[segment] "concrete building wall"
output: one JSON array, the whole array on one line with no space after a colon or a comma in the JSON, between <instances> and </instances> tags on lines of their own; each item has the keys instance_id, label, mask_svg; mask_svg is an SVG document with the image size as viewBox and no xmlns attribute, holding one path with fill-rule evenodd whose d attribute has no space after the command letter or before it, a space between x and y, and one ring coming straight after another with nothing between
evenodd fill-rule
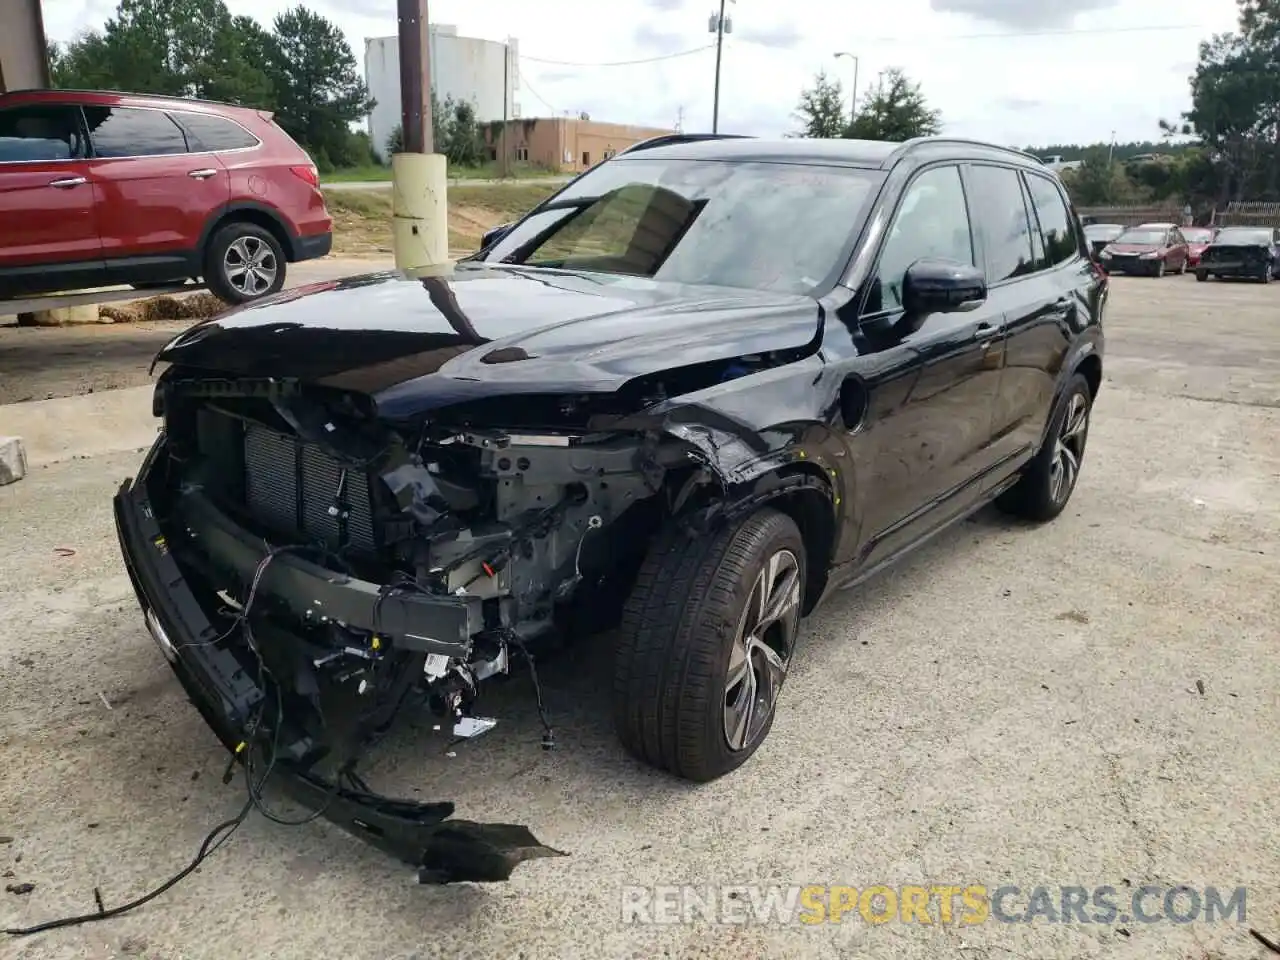
<instances>
[{"instance_id":1,"label":"concrete building wall","mask_svg":"<svg viewBox=\"0 0 1280 960\"><path fill-rule=\"evenodd\" d=\"M528 164L559 172L579 172L638 142L658 136L672 134L672 130L567 118L525 118L509 122L506 131L508 157L512 164ZM500 133L488 140L495 153L495 159L500 159L503 144Z\"/></svg>"},{"instance_id":2,"label":"concrete building wall","mask_svg":"<svg viewBox=\"0 0 1280 960\"><path fill-rule=\"evenodd\" d=\"M458 36L454 26L434 24L429 28L429 55L432 87L439 103L450 97L457 101L471 102L480 121L485 122L520 116L514 95L518 87L518 44L513 38L504 43ZM400 65L397 37L366 39L365 58L365 80L376 103L368 122L369 135L376 150L384 154L389 137L401 120Z\"/></svg>"},{"instance_id":3,"label":"concrete building wall","mask_svg":"<svg viewBox=\"0 0 1280 960\"><path fill-rule=\"evenodd\" d=\"M47 51L40 0L0 0L0 92L49 86Z\"/></svg>"}]
</instances>

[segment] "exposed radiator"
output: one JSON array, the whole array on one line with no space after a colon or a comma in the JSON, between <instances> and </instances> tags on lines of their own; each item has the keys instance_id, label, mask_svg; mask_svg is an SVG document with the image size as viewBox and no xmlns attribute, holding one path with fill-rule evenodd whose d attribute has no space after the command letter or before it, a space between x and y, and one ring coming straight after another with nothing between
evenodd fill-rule
<instances>
[{"instance_id":1,"label":"exposed radiator","mask_svg":"<svg viewBox=\"0 0 1280 960\"><path fill-rule=\"evenodd\" d=\"M249 425L244 433L245 504L251 515L273 530L311 542L322 542L331 548L348 546L358 551L371 553L376 550L368 475L356 470L346 470L345 483L343 466L315 447L257 425ZM340 537L342 520L330 511L339 504L347 510L345 543Z\"/></svg>"}]
</instances>

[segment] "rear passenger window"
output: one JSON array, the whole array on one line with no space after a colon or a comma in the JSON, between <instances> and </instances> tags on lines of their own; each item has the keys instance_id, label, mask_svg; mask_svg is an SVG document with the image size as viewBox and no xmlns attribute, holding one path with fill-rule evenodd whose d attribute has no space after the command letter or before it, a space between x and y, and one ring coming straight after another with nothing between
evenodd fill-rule
<instances>
[{"instance_id":1,"label":"rear passenger window","mask_svg":"<svg viewBox=\"0 0 1280 960\"><path fill-rule=\"evenodd\" d=\"M166 114L158 110L116 107L88 106L84 108L95 158L119 158L182 154L188 151L183 131Z\"/></svg>"},{"instance_id":2,"label":"rear passenger window","mask_svg":"<svg viewBox=\"0 0 1280 960\"><path fill-rule=\"evenodd\" d=\"M1028 216L1017 171L1007 168L982 165L970 166L968 179L972 190L970 199L975 215L975 224L982 232L986 241L988 282L995 283L1032 272L1034 264Z\"/></svg>"},{"instance_id":3,"label":"rear passenger window","mask_svg":"<svg viewBox=\"0 0 1280 960\"><path fill-rule=\"evenodd\" d=\"M864 313L869 314L902 309L902 282L907 269L916 261L923 258L945 259L974 265L973 246L967 205L958 167L944 166L925 171L908 186L882 249L876 275L872 280Z\"/></svg>"},{"instance_id":4,"label":"rear passenger window","mask_svg":"<svg viewBox=\"0 0 1280 960\"><path fill-rule=\"evenodd\" d=\"M258 144L258 139L238 124L226 118L192 113L180 113L175 115L177 120L186 131L191 151L214 152L250 148Z\"/></svg>"},{"instance_id":5,"label":"rear passenger window","mask_svg":"<svg viewBox=\"0 0 1280 960\"><path fill-rule=\"evenodd\" d=\"M1046 178L1029 173L1026 178L1038 219L1047 261L1045 266L1052 266L1069 261L1078 249L1076 237L1071 227L1070 214L1056 185Z\"/></svg>"},{"instance_id":6,"label":"rear passenger window","mask_svg":"<svg viewBox=\"0 0 1280 960\"><path fill-rule=\"evenodd\" d=\"M82 135L78 121L78 110L73 107L40 105L14 108L0 111L0 163L25 162L46 162L81 158L85 155Z\"/></svg>"}]
</instances>

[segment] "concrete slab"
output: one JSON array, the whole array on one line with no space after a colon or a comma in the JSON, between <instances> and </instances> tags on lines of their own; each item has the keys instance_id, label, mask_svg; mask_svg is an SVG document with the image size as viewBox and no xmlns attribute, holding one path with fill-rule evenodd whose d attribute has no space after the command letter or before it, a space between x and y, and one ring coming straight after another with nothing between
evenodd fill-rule
<instances>
[{"instance_id":1,"label":"concrete slab","mask_svg":"<svg viewBox=\"0 0 1280 960\"><path fill-rule=\"evenodd\" d=\"M27 463L24 445L21 437L13 436L0 436L0 486L15 482L24 478L27 470Z\"/></svg>"},{"instance_id":2,"label":"concrete slab","mask_svg":"<svg viewBox=\"0 0 1280 960\"><path fill-rule=\"evenodd\" d=\"M158 423L151 415L152 386L143 386L80 396L12 404L0 406L0 434L24 437L28 468L80 457L88 457L133 450L150 445L155 439Z\"/></svg>"}]
</instances>

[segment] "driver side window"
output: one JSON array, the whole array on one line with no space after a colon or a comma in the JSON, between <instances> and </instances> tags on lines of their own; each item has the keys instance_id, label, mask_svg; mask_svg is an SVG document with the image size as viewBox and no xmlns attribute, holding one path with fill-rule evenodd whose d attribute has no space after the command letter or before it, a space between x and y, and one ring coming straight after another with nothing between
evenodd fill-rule
<instances>
[{"instance_id":1,"label":"driver side window","mask_svg":"<svg viewBox=\"0 0 1280 960\"><path fill-rule=\"evenodd\" d=\"M971 265L975 264L968 209L958 166L943 166L928 170L918 176L907 188L881 251L875 275L871 280L864 315L902 310L902 288L905 271L916 261L923 258L945 259Z\"/></svg>"}]
</instances>

